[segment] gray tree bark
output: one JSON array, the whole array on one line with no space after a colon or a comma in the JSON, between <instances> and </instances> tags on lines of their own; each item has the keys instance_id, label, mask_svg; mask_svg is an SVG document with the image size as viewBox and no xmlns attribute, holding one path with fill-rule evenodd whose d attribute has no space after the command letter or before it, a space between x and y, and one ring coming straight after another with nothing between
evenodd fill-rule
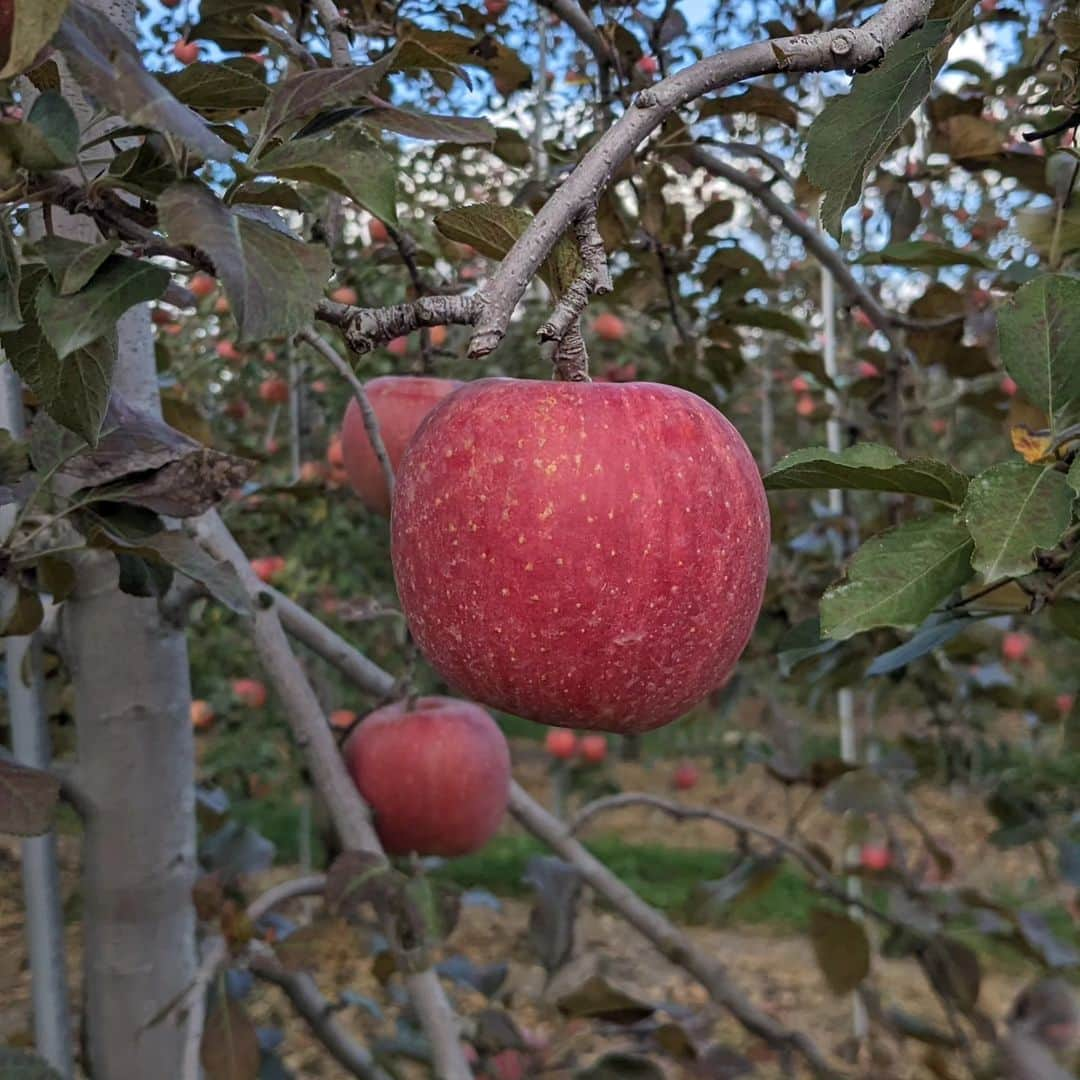
<instances>
[{"instance_id":1,"label":"gray tree bark","mask_svg":"<svg viewBox=\"0 0 1080 1080\"><path fill-rule=\"evenodd\" d=\"M151 1024L191 983L195 970L195 923L190 891L195 874L194 751L190 719L190 682L185 637L162 618L157 602L121 594L114 557L88 554L79 568L79 585L62 609L63 652L73 683L77 732L78 780L93 808L85 826L83 853L84 1023L87 1071L97 1080L128 1080L179 1075L183 1030L173 1017ZM145 305L127 312L119 324L119 353L114 389L135 406L160 415L149 310ZM90 5L126 32L134 34L135 0L89 0ZM53 217L56 233L83 240L101 239L92 225L58 212ZM65 70L62 89L75 110L85 137L92 111Z\"/></svg>"}]
</instances>

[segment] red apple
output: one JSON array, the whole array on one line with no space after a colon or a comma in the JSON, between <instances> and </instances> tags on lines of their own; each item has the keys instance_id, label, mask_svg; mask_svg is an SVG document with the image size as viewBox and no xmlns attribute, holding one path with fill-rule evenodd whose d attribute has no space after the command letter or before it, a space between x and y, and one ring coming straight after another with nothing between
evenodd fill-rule
<instances>
[{"instance_id":1,"label":"red apple","mask_svg":"<svg viewBox=\"0 0 1080 1080\"><path fill-rule=\"evenodd\" d=\"M298 475L299 482L307 484L317 484L323 479L324 469L322 463L315 461L306 461L301 464Z\"/></svg>"},{"instance_id":2,"label":"red apple","mask_svg":"<svg viewBox=\"0 0 1080 1080\"><path fill-rule=\"evenodd\" d=\"M860 308L856 308L851 315L856 325L864 329L873 331L875 328L875 324L869 315Z\"/></svg>"},{"instance_id":3,"label":"red apple","mask_svg":"<svg viewBox=\"0 0 1080 1080\"><path fill-rule=\"evenodd\" d=\"M231 310L229 301L227 297L223 295L217 297L214 303L213 308L214 313L221 315L226 314Z\"/></svg>"},{"instance_id":4,"label":"red apple","mask_svg":"<svg viewBox=\"0 0 1080 1080\"><path fill-rule=\"evenodd\" d=\"M621 384L534 381L496 378L471 382L438 404L417 432L400 463L392 524L392 558L404 612L420 649L449 683L472 698L516 715L566 727L624 732L648 731L674 720L724 680L740 656L756 621L766 578L769 544L769 513L757 466L738 432L715 408L687 390L644 382Z\"/></svg>"},{"instance_id":5,"label":"red apple","mask_svg":"<svg viewBox=\"0 0 1080 1080\"><path fill-rule=\"evenodd\" d=\"M441 348L445 343L447 339L447 328L443 325L437 325L429 329L429 340L432 346L436 348Z\"/></svg>"},{"instance_id":6,"label":"red apple","mask_svg":"<svg viewBox=\"0 0 1080 1080\"><path fill-rule=\"evenodd\" d=\"M1018 389L1017 383L1009 376L1005 376L1000 383L1000 388L1003 394L1009 397L1015 396Z\"/></svg>"},{"instance_id":7,"label":"red apple","mask_svg":"<svg viewBox=\"0 0 1080 1080\"><path fill-rule=\"evenodd\" d=\"M369 221L368 228L370 239L373 244L383 244L387 242L389 238L389 233L385 224L377 218L373 218Z\"/></svg>"},{"instance_id":8,"label":"red apple","mask_svg":"<svg viewBox=\"0 0 1080 1080\"><path fill-rule=\"evenodd\" d=\"M217 286L216 280L210 275L201 272L194 275L189 283L189 289L197 298L202 299L208 297L216 290Z\"/></svg>"},{"instance_id":9,"label":"red apple","mask_svg":"<svg viewBox=\"0 0 1080 1080\"><path fill-rule=\"evenodd\" d=\"M1072 711L1075 701L1075 695L1068 693L1061 693L1056 696L1055 703L1058 710L1062 715L1066 715Z\"/></svg>"},{"instance_id":10,"label":"red apple","mask_svg":"<svg viewBox=\"0 0 1080 1080\"><path fill-rule=\"evenodd\" d=\"M263 380L259 386L258 391L260 399L265 402L275 404L286 404L289 400L290 391L288 381L280 378Z\"/></svg>"},{"instance_id":11,"label":"red apple","mask_svg":"<svg viewBox=\"0 0 1080 1080\"><path fill-rule=\"evenodd\" d=\"M338 709L330 713L330 722L333 727L340 730L344 730L353 726L359 716L355 711L347 709Z\"/></svg>"},{"instance_id":12,"label":"red apple","mask_svg":"<svg viewBox=\"0 0 1080 1080\"><path fill-rule=\"evenodd\" d=\"M354 305L358 304L358 295L355 289L351 286L346 285L337 288L330 293L330 299L341 304Z\"/></svg>"},{"instance_id":13,"label":"red apple","mask_svg":"<svg viewBox=\"0 0 1080 1080\"><path fill-rule=\"evenodd\" d=\"M864 360L857 363L856 368L856 372L860 379L877 379L881 377L881 372L879 368L871 362Z\"/></svg>"},{"instance_id":14,"label":"red apple","mask_svg":"<svg viewBox=\"0 0 1080 1080\"><path fill-rule=\"evenodd\" d=\"M591 764L598 764L603 762L607 755L607 739L601 735L587 735L582 738L580 744L580 755L584 762Z\"/></svg>"},{"instance_id":15,"label":"red apple","mask_svg":"<svg viewBox=\"0 0 1080 1080\"><path fill-rule=\"evenodd\" d=\"M172 324L175 318L175 314L168 310L161 308L154 308L151 313L151 320L154 325L161 326L167 326Z\"/></svg>"},{"instance_id":16,"label":"red apple","mask_svg":"<svg viewBox=\"0 0 1080 1080\"><path fill-rule=\"evenodd\" d=\"M178 7L181 1L182 0L161 0L162 6L166 8L171 9Z\"/></svg>"},{"instance_id":17,"label":"red apple","mask_svg":"<svg viewBox=\"0 0 1080 1080\"><path fill-rule=\"evenodd\" d=\"M405 702L392 703L368 715L347 741L344 751L347 767L361 794L372 808L379 837L387 853L453 856L475 852L494 835L505 813L509 792L510 758L506 740L491 715L474 703L443 697L423 697L410 706Z\"/></svg>"},{"instance_id":18,"label":"red apple","mask_svg":"<svg viewBox=\"0 0 1080 1080\"><path fill-rule=\"evenodd\" d=\"M810 385L807 379L801 375L793 378L790 383L790 389L797 394L807 394L810 390Z\"/></svg>"},{"instance_id":19,"label":"red apple","mask_svg":"<svg viewBox=\"0 0 1080 1080\"><path fill-rule=\"evenodd\" d=\"M948 430L948 421L944 418L939 417L931 420L930 426L933 433L940 436L945 435Z\"/></svg>"},{"instance_id":20,"label":"red apple","mask_svg":"<svg viewBox=\"0 0 1080 1080\"><path fill-rule=\"evenodd\" d=\"M816 405L812 397L807 394L800 395L796 403L796 411L798 415L805 417L813 415L816 410Z\"/></svg>"},{"instance_id":21,"label":"red apple","mask_svg":"<svg viewBox=\"0 0 1080 1080\"><path fill-rule=\"evenodd\" d=\"M672 778L672 785L677 790L685 791L693 789L698 784L700 777L699 772L696 766L689 762L683 762L676 769Z\"/></svg>"},{"instance_id":22,"label":"red apple","mask_svg":"<svg viewBox=\"0 0 1080 1080\"><path fill-rule=\"evenodd\" d=\"M221 358L231 362L239 361L243 359L242 354L233 342L227 340L217 341L215 348L217 355Z\"/></svg>"},{"instance_id":23,"label":"red apple","mask_svg":"<svg viewBox=\"0 0 1080 1080\"><path fill-rule=\"evenodd\" d=\"M649 76L653 76L657 74L659 70L659 63L656 57L648 55L642 57L635 63L635 68L644 75Z\"/></svg>"},{"instance_id":24,"label":"red apple","mask_svg":"<svg viewBox=\"0 0 1080 1080\"><path fill-rule=\"evenodd\" d=\"M181 40L175 43L172 50L174 57L181 63L185 65L189 65L195 62L199 59L200 51L200 47L198 43Z\"/></svg>"},{"instance_id":25,"label":"red apple","mask_svg":"<svg viewBox=\"0 0 1080 1080\"><path fill-rule=\"evenodd\" d=\"M881 872L887 869L891 863L891 854L887 848L876 845L867 844L862 846L859 857L861 867L876 872Z\"/></svg>"},{"instance_id":26,"label":"red apple","mask_svg":"<svg viewBox=\"0 0 1080 1080\"><path fill-rule=\"evenodd\" d=\"M488 15L493 17L497 17L503 13L509 5L509 0L485 0L485 9Z\"/></svg>"},{"instance_id":27,"label":"red apple","mask_svg":"<svg viewBox=\"0 0 1080 1080\"><path fill-rule=\"evenodd\" d=\"M286 565L286 560L280 556L267 556L253 559L250 564L253 571L262 582L269 584L278 578L284 570Z\"/></svg>"},{"instance_id":28,"label":"red apple","mask_svg":"<svg viewBox=\"0 0 1080 1080\"><path fill-rule=\"evenodd\" d=\"M267 691L265 685L259 680L248 678L243 678L232 681L232 695L242 706L255 709L262 708L267 702Z\"/></svg>"},{"instance_id":29,"label":"red apple","mask_svg":"<svg viewBox=\"0 0 1080 1080\"><path fill-rule=\"evenodd\" d=\"M365 391L378 420L381 434L392 466L396 469L408 443L422 421L436 404L461 385L458 381L416 376L383 376L366 383ZM384 516L389 516L390 501L383 472L370 443L356 399L350 399L343 421L341 438L344 466L351 485L368 508Z\"/></svg>"},{"instance_id":30,"label":"red apple","mask_svg":"<svg viewBox=\"0 0 1080 1080\"><path fill-rule=\"evenodd\" d=\"M1026 658L1034 641L1029 634L1021 631L1012 631L1005 634L1002 639L1001 650L1003 659L1010 662L1020 662Z\"/></svg>"},{"instance_id":31,"label":"red apple","mask_svg":"<svg viewBox=\"0 0 1080 1080\"><path fill-rule=\"evenodd\" d=\"M623 320L613 313L605 312L597 316L593 324L593 331L600 339L615 342L623 340L626 334L626 328Z\"/></svg>"},{"instance_id":32,"label":"red apple","mask_svg":"<svg viewBox=\"0 0 1080 1080\"><path fill-rule=\"evenodd\" d=\"M545 738L545 748L552 757L562 760L570 760L577 751L578 739L574 732L566 729L554 728L547 731Z\"/></svg>"},{"instance_id":33,"label":"red apple","mask_svg":"<svg viewBox=\"0 0 1080 1080\"><path fill-rule=\"evenodd\" d=\"M182 332L183 328L178 322L171 322L162 326L162 332L170 336L177 336Z\"/></svg>"},{"instance_id":34,"label":"red apple","mask_svg":"<svg viewBox=\"0 0 1080 1080\"><path fill-rule=\"evenodd\" d=\"M196 699L191 702L190 709L190 718L192 726L197 730L206 730L212 725L215 718L214 710L207 701Z\"/></svg>"}]
</instances>

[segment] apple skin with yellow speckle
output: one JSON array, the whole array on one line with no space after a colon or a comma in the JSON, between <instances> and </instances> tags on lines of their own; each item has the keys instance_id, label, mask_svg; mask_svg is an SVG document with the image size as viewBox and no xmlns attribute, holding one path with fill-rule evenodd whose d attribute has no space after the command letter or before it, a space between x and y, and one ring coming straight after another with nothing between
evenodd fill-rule
<instances>
[{"instance_id":1,"label":"apple skin with yellow speckle","mask_svg":"<svg viewBox=\"0 0 1080 1080\"><path fill-rule=\"evenodd\" d=\"M444 399L429 413L406 450L398 472L392 519L392 559L402 607L418 647L450 685L473 700L518 716L559 726L627 733L647 731L668 724L725 681L746 645L760 609L767 573L770 527L767 503L758 468L739 433L714 407L690 392L661 384L548 382L496 378L474 381Z\"/></svg>"}]
</instances>

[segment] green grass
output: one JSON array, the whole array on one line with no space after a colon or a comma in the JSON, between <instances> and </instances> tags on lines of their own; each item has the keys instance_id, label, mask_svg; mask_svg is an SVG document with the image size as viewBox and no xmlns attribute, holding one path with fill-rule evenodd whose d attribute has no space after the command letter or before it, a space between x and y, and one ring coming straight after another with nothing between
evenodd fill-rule
<instances>
[{"instance_id":1,"label":"green grass","mask_svg":"<svg viewBox=\"0 0 1080 1080\"><path fill-rule=\"evenodd\" d=\"M652 844L632 844L616 836L602 836L585 844L591 853L650 904L670 914L681 917L697 883L720 879L735 866L735 854L714 849L681 849ZM548 851L543 845L530 837L498 837L476 854L448 861L435 874L464 888L483 888L499 896L526 897L530 891L522 881L529 857ZM730 921L772 925L785 929L804 929L815 898L803 879L794 869L782 868L766 889L734 905Z\"/></svg>"}]
</instances>

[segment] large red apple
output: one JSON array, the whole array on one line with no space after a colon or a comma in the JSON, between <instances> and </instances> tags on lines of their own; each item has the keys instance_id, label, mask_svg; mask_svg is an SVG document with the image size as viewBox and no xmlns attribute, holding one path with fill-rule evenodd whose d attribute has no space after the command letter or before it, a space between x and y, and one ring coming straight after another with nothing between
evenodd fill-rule
<instances>
[{"instance_id":1,"label":"large red apple","mask_svg":"<svg viewBox=\"0 0 1080 1080\"><path fill-rule=\"evenodd\" d=\"M392 466L396 469L409 441L424 418L438 402L462 385L459 381L417 376L384 376L372 380L365 385L366 395L379 422L380 433ZM384 474L371 445L359 406L354 399L350 399L342 424L341 445L344 466L351 485L368 508L384 516L389 516L390 502Z\"/></svg>"},{"instance_id":2,"label":"large red apple","mask_svg":"<svg viewBox=\"0 0 1080 1080\"><path fill-rule=\"evenodd\" d=\"M683 389L648 383L615 384L486 379L467 384L436 407L418 430L400 463L392 526L392 557L402 605L415 639L433 666L458 690L483 703L523 717L573 728L639 733L671 722L726 679L751 634L762 600L769 550L769 513L757 467L740 435L714 407Z\"/></svg>"},{"instance_id":3,"label":"large red apple","mask_svg":"<svg viewBox=\"0 0 1080 1080\"><path fill-rule=\"evenodd\" d=\"M470 853L482 847L496 831L505 813L509 792L510 760L506 739L492 717L476 704L444 697L424 697L411 706L402 701L381 708L367 716L346 742L344 751L348 769L359 790L372 809L379 838L388 853L453 856Z\"/></svg>"}]
</instances>

